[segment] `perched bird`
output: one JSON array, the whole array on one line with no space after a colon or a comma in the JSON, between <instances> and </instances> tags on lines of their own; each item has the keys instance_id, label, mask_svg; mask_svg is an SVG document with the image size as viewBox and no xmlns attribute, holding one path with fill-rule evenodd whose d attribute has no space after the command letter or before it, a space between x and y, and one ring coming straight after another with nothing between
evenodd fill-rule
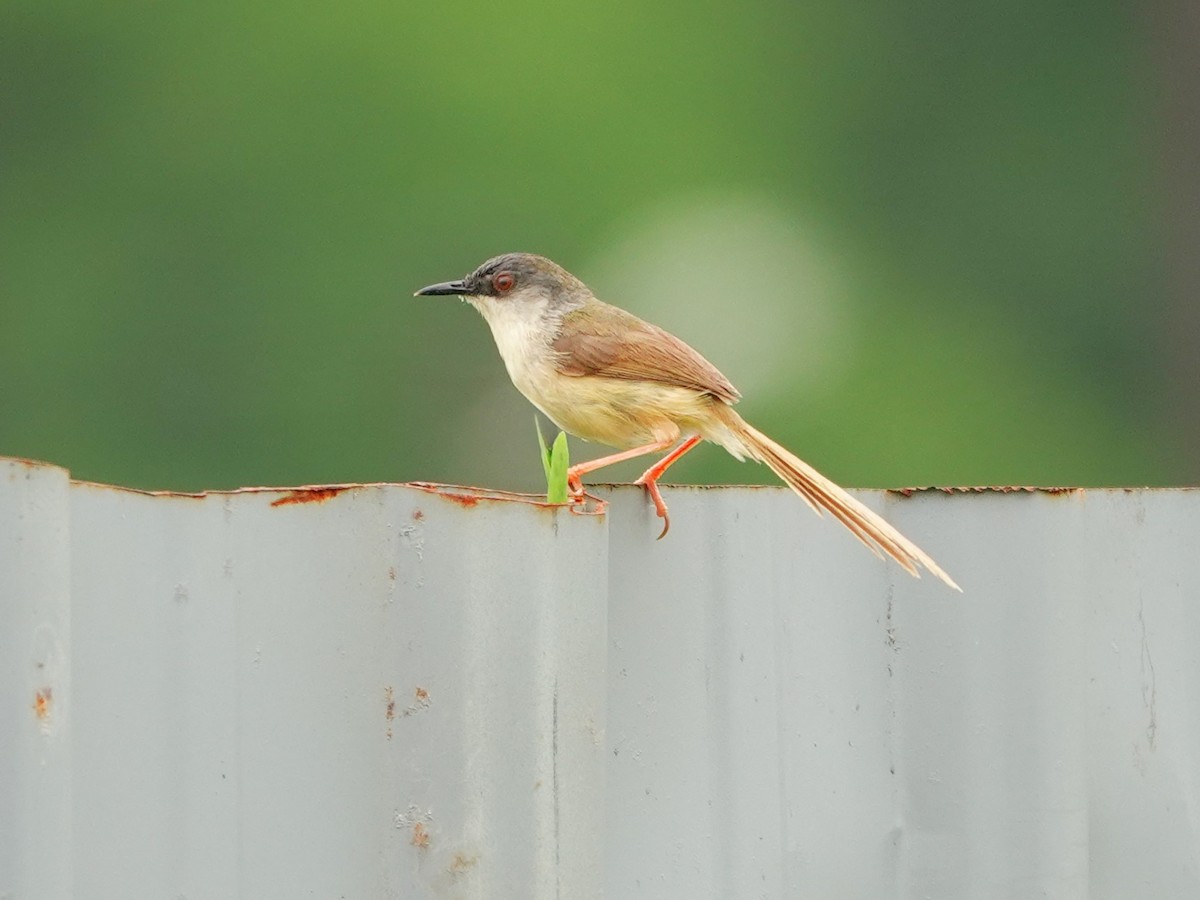
<instances>
[{"instance_id":1,"label":"perched bird","mask_svg":"<svg viewBox=\"0 0 1200 900\"><path fill-rule=\"evenodd\" d=\"M955 589L961 590L933 560L894 527L806 463L744 421L733 407L741 396L725 376L689 345L662 329L598 299L584 283L548 258L526 253L509 253L489 259L464 279L425 286L416 295L459 295L477 309L487 321L513 384L561 429L584 439L624 449L620 452L570 467L567 485L576 497L583 498L582 476L605 466L642 455L670 450L635 481L645 488L664 524L660 539L669 529L668 511L657 484L666 469L703 439L720 445L740 461L748 457L767 465L819 514L826 509L877 555L885 553L916 577L921 566Z\"/></svg>"}]
</instances>

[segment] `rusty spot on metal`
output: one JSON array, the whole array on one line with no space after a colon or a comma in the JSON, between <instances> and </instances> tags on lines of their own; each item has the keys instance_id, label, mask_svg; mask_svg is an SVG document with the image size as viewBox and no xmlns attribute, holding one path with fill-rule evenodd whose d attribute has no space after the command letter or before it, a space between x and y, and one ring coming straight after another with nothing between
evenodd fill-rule
<instances>
[{"instance_id":1,"label":"rusty spot on metal","mask_svg":"<svg viewBox=\"0 0 1200 900\"><path fill-rule=\"evenodd\" d=\"M407 483L392 483L380 482L290 486L247 486L226 490L186 491L141 489L84 480L74 479L70 482L75 485L153 497L172 499L206 499L210 497L227 497L243 494L274 493L287 492L289 496L273 503L279 505L302 502L319 502L344 491L366 488L389 487L407 487ZM306 497L292 497L298 494L317 495Z\"/></svg>"},{"instance_id":2,"label":"rusty spot on metal","mask_svg":"<svg viewBox=\"0 0 1200 900\"><path fill-rule=\"evenodd\" d=\"M430 842L430 836L423 823L418 822L413 825L410 843L420 849L428 849Z\"/></svg>"},{"instance_id":3,"label":"rusty spot on metal","mask_svg":"<svg viewBox=\"0 0 1200 900\"><path fill-rule=\"evenodd\" d=\"M421 521L424 519L424 515L423 511L419 509L415 509L412 514L412 519L415 521Z\"/></svg>"},{"instance_id":4,"label":"rusty spot on metal","mask_svg":"<svg viewBox=\"0 0 1200 900\"><path fill-rule=\"evenodd\" d=\"M388 572L388 577L390 581L396 581L396 573L394 565L393 567L389 567Z\"/></svg>"},{"instance_id":5,"label":"rusty spot on metal","mask_svg":"<svg viewBox=\"0 0 1200 900\"><path fill-rule=\"evenodd\" d=\"M423 482L409 482L405 485L425 491L467 508L475 507L481 502L516 502L544 509L555 510L565 507L574 515L600 516L606 512L607 502L600 498L585 493L582 499L565 504L553 504L546 502L544 494L531 494L489 489L475 487Z\"/></svg>"},{"instance_id":6,"label":"rusty spot on metal","mask_svg":"<svg viewBox=\"0 0 1200 900\"><path fill-rule=\"evenodd\" d=\"M392 722L395 717L395 709L394 690L392 686L388 685L384 689L385 703L385 719L387 723L385 734L387 739L391 740L393 736Z\"/></svg>"},{"instance_id":7,"label":"rusty spot on metal","mask_svg":"<svg viewBox=\"0 0 1200 900\"><path fill-rule=\"evenodd\" d=\"M287 495L277 499L270 504L275 507L291 504L317 502L323 502L346 490L346 486L324 486L322 487L303 487L294 489Z\"/></svg>"},{"instance_id":8,"label":"rusty spot on metal","mask_svg":"<svg viewBox=\"0 0 1200 900\"><path fill-rule=\"evenodd\" d=\"M0 456L0 461L8 462L15 464L14 468L9 472L9 480L14 481L17 477L15 466L20 466L24 470L23 476L25 480L31 480L35 471L43 469L52 469L61 471L68 474L64 467L51 463L22 457Z\"/></svg>"},{"instance_id":9,"label":"rusty spot on metal","mask_svg":"<svg viewBox=\"0 0 1200 900\"><path fill-rule=\"evenodd\" d=\"M1051 495L1071 494L1085 490L1079 487L1010 485L993 485L989 486L919 486L900 488L886 489L887 493L908 497L921 493L938 492L952 495L957 494L975 494L998 493L1004 494L1019 493L1043 493Z\"/></svg>"},{"instance_id":10,"label":"rusty spot on metal","mask_svg":"<svg viewBox=\"0 0 1200 900\"><path fill-rule=\"evenodd\" d=\"M33 704L33 708L38 719L44 722L49 718L52 698L52 689L48 687L35 691L35 699Z\"/></svg>"},{"instance_id":11,"label":"rusty spot on metal","mask_svg":"<svg viewBox=\"0 0 1200 900\"><path fill-rule=\"evenodd\" d=\"M467 856L460 852L455 854L448 868L449 873L456 876L464 873L476 865L478 861L478 856Z\"/></svg>"},{"instance_id":12,"label":"rusty spot on metal","mask_svg":"<svg viewBox=\"0 0 1200 900\"><path fill-rule=\"evenodd\" d=\"M416 686L414 693L415 701L402 711L402 717L406 717L414 715L427 709L432 705L432 701L429 691L420 686Z\"/></svg>"},{"instance_id":13,"label":"rusty spot on metal","mask_svg":"<svg viewBox=\"0 0 1200 900\"><path fill-rule=\"evenodd\" d=\"M247 486L226 490L185 491L145 489L128 487L84 480L74 479L70 482L74 485L117 491L145 496L173 499L206 499L210 497L226 497L243 494L271 493L286 492L290 494L330 492L325 496L312 499L323 500L333 495L347 490L370 487L404 486L390 483L353 483L322 485L284 486ZM305 502L305 499L283 500L284 503Z\"/></svg>"}]
</instances>

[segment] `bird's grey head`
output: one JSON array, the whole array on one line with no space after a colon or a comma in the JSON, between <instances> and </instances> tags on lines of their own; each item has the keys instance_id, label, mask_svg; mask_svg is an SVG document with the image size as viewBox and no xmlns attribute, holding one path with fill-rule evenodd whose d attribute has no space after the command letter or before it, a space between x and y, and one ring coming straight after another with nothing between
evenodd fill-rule
<instances>
[{"instance_id":1,"label":"bird's grey head","mask_svg":"<svg viewBox=\"0 0 1200 900\"><path fill-rule=\"evenodd\" d=\"M527 253L508 253L488 259L464 279L430 285L417 291L416 296L435 295L460 295L470 300L493 297L495 301L526 302L534 300L545 302L554 307L576 305L591 295L584 284L560 266L545 257Z\"/></svg>"}]
</instances>

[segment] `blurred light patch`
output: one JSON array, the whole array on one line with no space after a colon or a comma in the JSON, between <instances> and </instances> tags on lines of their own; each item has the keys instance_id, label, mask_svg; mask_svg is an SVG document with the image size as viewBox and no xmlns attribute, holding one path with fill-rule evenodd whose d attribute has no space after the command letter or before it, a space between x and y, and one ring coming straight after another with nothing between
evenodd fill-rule
<instances>
[{"instance_id":1,"label":"blurred light patch","mask_svg":"<svg viewBox=\"0 0 1200 900\"><path fill-rule=\"evenodd\" d=\"M705 355L745 394L760 398L802 390L816 395L830 390L858 350L845 277L829 239L767 197L739 194L682 197L640 212L585 268L570 260L558 260L585 279L597 295L675 333Z\"/></svg>"}]
</instances>

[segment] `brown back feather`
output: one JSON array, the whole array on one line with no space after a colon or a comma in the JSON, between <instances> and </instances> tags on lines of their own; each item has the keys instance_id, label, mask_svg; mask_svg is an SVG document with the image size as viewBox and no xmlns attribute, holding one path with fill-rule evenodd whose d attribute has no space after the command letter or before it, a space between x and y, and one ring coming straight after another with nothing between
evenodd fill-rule
<instances>
[{"instance_id":1,"label":"brown back feather","mask_svg":"<svg viewBox=\"0 0 1200 900\"><path fill-rule=\"evenodd\" d=\"M710 394L730 405L738 401L740 394L720 371L686 343L667 332L619 308L593 301L603 307L601 316L591 304L564 316L562 332L551 345L559 353L558 370L568 376L592 375L627 380L648 381L685 387Z\"/></svg>"}]
</instances>

